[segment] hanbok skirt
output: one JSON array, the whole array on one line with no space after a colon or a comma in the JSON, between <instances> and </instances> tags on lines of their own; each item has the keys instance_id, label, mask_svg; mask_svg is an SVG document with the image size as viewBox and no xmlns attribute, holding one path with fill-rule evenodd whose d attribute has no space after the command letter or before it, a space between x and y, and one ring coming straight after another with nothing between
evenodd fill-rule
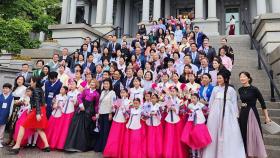
<instances>
[{"instance_id":1,"label":"hanbok skirt","mask_svg":"<svg viewBox=\"0 0 280 158\"><path fill-rule=\"evenodd\" d=\"M173 124L167 122L165 123L164 136L163 156L163 157L168 158L176 157L177 158L184 158L188 157L186 146L180 141L183 128L182 127L182 121L181 119L179 123Z\"/></svg>"},{"instance_id":2,"label":"hanbok skirt","mask_svg":"<svg viewBox=\"0 0 280 158\"><path fill-rule=\"evenodd\" d=\"M20 106L18 106L14 104L12 109L12 113L6 125L6 130L9 134L10 139L14 138L13 137L13 135L15 131L15 127L18 117L18 111L20 110ZM19 97L15 97L14 100L19 100Z\"/></svg>"},{"instance_id":3,"label":"hanbok skirt","mask_svg":"<svg viewBox=\"0 0 280 158\"><path fill-rule=\"evenodd\" d=\"M34 107L31 111L27 116L26 119L22 125L25 129L46 129L48 125L48 121L46 115L46 109L45 105L42 105L41 108L41 120L39 121L37 121L36 116L36 110Z\"/></svg>"},{"instance_id":4,"label":"hanbok skirt","mask_svg":"<svg viewBox=\"0 0 280 158\"><path fill-rule=\"evenodd\" d=\"M235 35L235 25L230 25L229 34L230 35Z\"/></svg>"},{"instance_id":5,"label":"hanbok skirt","mask_svg":"<svg viewBox=\"0 0 280 158\"><path fill-rule=\"evenodd\" d=\"M122 154L123 142L124 137L125 133L126 125L125 123L120 123L113 121L110 132L108 138L106 146L103 153L103 157L119 158L123 157L120 155Z\"/></svg>"},{"instance_id":6,"label":"hanbok skirt","mask_svg":"<svg viewBox=\"0 0 280 158\"><path fill-rule=\"evenodd\" d=\"M24 111L18 119L15 126L15 129L13 137L14 141L18 140L17 139L18 134L19 132L20 126L22 126L26 119L28 115L27 111L25 111L25 113ZM25 129L24 137L22 139L21 146L25 146L28 142L28 137L32 135L35 131L30 129Z\"/></svg>"},{"instance_id":7,"label":"hanbok skirt","mask_svg":"<svg viewBox=\"0 0 280 158\"><path fill-rule=\"evenodd\" d=\"M207 127L205 124L199 124L193 125L195 124L191 121L188 121L190 122L187 122L183 130L181 138L181 141L187 145L192 149L194 150L199 149L201 149L205 147L211 143L211 137Z\"/></svg>"},{"instance_id":8,"label":"hanbok skirt","mask_svg":"<svg viewBox=\"0 0 280 158\"><path fill-rule=\"evenodd\" d=\"M146 137L145 129L143 128L141 128L137 130L133 130L126 128L125 133L123 146L122 151L122 158L146 158Z\"/></svg>"},{"instance_id":9,"label":"hanbok skirt","mask_svg":"<svg viewBox=\"0 0 280 158\"><path fill-rule=\"evenodd\" d=\"M161 124L158 126L147 126L147 135L146 139L147 145L147 157L152 158L162 158L163 156L163 129Z\"/></svg>"}]
</instances>

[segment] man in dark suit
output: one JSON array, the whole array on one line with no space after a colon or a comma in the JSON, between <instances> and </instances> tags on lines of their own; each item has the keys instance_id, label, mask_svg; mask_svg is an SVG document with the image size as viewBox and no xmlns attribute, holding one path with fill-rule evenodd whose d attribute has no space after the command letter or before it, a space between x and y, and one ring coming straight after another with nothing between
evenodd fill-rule
<instances>
[{"instance_id":1,"label":"man in dark suit","mask_svg":"<svg viewBox=\"0 0 280 158\"><path fill-rule=\"evenodd\" d=\"M195 41L197 45L198 49L199 48L202 46L203 42L203 41L206 36L203 32L200 32L200 30L198 26L194 26L195 38L196 41Z\"/></svg>"},{"instance_id":2,"label":"man in dark suit","mask_svg":"<svg viewBox=\"0 0 280 158\"><path fill-rule=\"evenodd\" d=\"M209 62L209 64L212 68L212 63L214 58L216 55L215 47L214 49L213 47L209 45L209 39L207 38L205 38L203 42L203 47L202 45L201 50L205 53L207 58L208 58Z\"/></svg>"},{"instance_id":3,"label":"man in dark suit","mask_svg":"<svg viewBox=\"0 0 280 158\"><path fill-rule=\"evenodd\" d=\"M25 64L22 64L21 72L18 73L17 76L23 76L25 80L25 81L24 85L26 86L30 86L31 76L32 78L32 73L29 72L29 65L27 63L23 63Z\"/></svg>"},{"instance_id":4,"label":"man in dark suit","mask_svg":"<svg viewBox=\"0 0 280 158\"><path fill-rule=\"evenodd\" d=\"M126 76L123 80L122 83L125 88L128 89L133 87L134 76L133 75L133 70L131 68L127 68L126 71Z\"/></svg>"},{"instance_id":5,"label":"man in dark suit","mask_svg":"<svg viewBox=\"0 0 280 158\"><path fill-rule=\"evenodd\" d=\"M104 48L108 48L110 54L112 51L112 40L113 36L112 35L108 35L108 41L104 43L103 44L102 48L103 46L103 50Z\"/></svg>"},{"instance_id":6,"label":"man in dark suit","mask_svg":"<svg viewBox=\"0 0 280 158\"><path fill-rule=\"evenodd\" d=\"M85 71L87 67L89 70L90 70L92 75L95 75L96 71L96 68L94 63L93 62L93 54L89 54L87 58L87 62L82 65L83 71Z\"/></svg>"},{"instance_id":7,"label":"man in dark suit","mask_svg":"<svg viewBox=\"0 0 280 158\"><path fill-rule=\"evenodd\" d=\"M203 58L202 60L201 58L201 66L198 72L197 73L199 79L204 73L208 73L214 69L210 67L209 66L209 62L207 58Z\"/></svg>"},{"instance_id":8,"label":"man in dark suit","mask_svg":"<svg viewBox=\"0 0 280 158\"><path fill-rule=\"evenodd\" d=\"M70 58L72 57L68 56L68 49L67 48L63 48L62 52L62 56L59 57L59 62L62 62L60 61L65 60L66 64L67 62L67 67L70 68L72 59Z\"/></svg>"},{"instance_id":9,"label":"man in dark suit","mask_svg":"<svg viewBox=\"0 0 280 158\"><path fill-rule=\"evenodd\" d=\"M136 39L133 40L131 44L131 47L134 49L136 49L136 42L139 42L142 48L144 45L144 43L142 39L141 41L141 36L138 32L136 35Z\"/></svg>"},{"instance_id":10,"label":"man in dark suit","mask_svg":"<svg viewBox=\"0 0 280 158\"><path fill-rule=\"evenodd\" d=\"M199 54L197 51L197 44L196 43L192 43L190 46L190 52L188 53L191 57L192 61L192 64L197 65L195 66L200 67Z\"/></svg>"},{"instance_id":11,"label":"man in dark suit","mask_svg":"<svg viewBox=\"0 0 280 158\"><path fill-rule=\"evenodd\" d=\"M90 37L86 37L85 39L84 37L84 43L83 44L86 44L88 46L87 49L88 52L92 52L93 50L93 44L91 42L91 38ZM83 49L83 45L82 45L80 49L80 53Z\"/></svg>"},{"instance_id":12,"label":"man in dark suit","mask_svg":"<svg viewBox=\"0 0 280 158\"><path fill-rule=\"evenodd\" d=\"M82 50L78 53L82 55L83 55L84 59L84 62L87 62L87 58L89 54L93 54L90 52L88 52L88 45L87 44L83 44L82 46Z\"/></svg>"},{"instance_id":13,"label":"man in dark suit","mask_svg":"<svg viewBox=\"0 0 280 158\"><path fill-rule=\"evenodd\" d=\"M113 89L115 92L117 97L120 98L121 98L120 93L121 89L122 89L124 88L121 82L121 78L122 74L121 70L116 70L113 75L113 83L112 81L113 85Z\"/></svg>"},{"instance_id":14,"label":"man in dark suit","mask_svg":"<svg viewBox=\"0 0 280 158\"><path fill-rule=\"evenodd\" d=\"M130 61L132 55L129 49L128 47L127 49L127 42L125 41L123 41L121 46L121 50L122 56L126 57L125 58L125 62L126 61L128 65Z\"/></svg>"},{"instance_id":15,"label":"man in dark suit","mask_svg":"<svg viewBox=\"0 0 280 158\"><path fill-rule=\"evenodd\" d=\"M112 40L112 56L113 58L117 56L116 55L117 50L121 50L121 46L120 43L117 42L117 36L115 35L113 35Z\"/></svg>"}]
</instances>

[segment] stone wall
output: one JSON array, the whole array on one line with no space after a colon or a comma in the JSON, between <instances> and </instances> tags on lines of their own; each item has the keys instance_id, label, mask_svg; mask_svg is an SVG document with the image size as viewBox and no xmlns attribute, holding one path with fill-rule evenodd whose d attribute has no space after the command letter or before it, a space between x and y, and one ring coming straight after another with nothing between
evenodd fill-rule
<instances>
[{"instance_id":1,"label":"stone wall","mask_svg":"<svg viewBox=\"0 0 280 158\"><path fill-rule=\"evenodd\" d=\"M9 83L13 85L14 85L14 81L16 77L17 73L21 72L20 71L19 69L7 67L5 66L0 66L0 88L1 90L4 83Z\"/></svg>"},{"instance_id":2,"label":"stone wall","mask_svg":"<svg viewBox=\"0 0 280 158\"><path fill-rule=\"evenodd\" d=\"M280 81L280 68L279 70L280 66L280 46L279 46L271 52L268 56L268 61L271 66L272 70L274 71L274 75L277 80Z\"/></svg>"}]
</instances>

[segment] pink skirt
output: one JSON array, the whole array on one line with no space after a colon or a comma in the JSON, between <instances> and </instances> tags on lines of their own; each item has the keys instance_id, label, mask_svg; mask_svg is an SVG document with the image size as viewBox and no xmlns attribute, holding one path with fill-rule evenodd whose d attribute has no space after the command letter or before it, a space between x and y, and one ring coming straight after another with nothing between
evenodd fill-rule
<instances>
[{"instance_id":1,"label":"pink skirt","mask_svg":"<svg viewBox=\"0 0 280 158\"><path fill-rule=\"evenodd\" d=\"M61 133L58 135L60 136L58 140L57 141L56 149L64 149L64 147L68 134L69 127L72 121L73 115L74 117L74 112L72 113L66 114L62 114L61 118L62 126L61 130L57 133Z\"/></svg>"},{"instance_id":2,"label":"pink skirt","mask_svg":"<svg viewBox=\"0 0 280 158\"><path fill-rule=\"evenodd\" d=\"M24 111L18 119L15 126L15 131L13 137L14 141L16 142L18 134L20 127L21 126L22 126L26 119L28 114L27 115L27 111L25 111L25 113ZM35 131L36 130L29 129L25 129L24 137L23 138L21 144L21 146L26 146L28 142L28 137L32 135Z\"/></svg>"},{"instance_id":3,"label":"pink skirt","mask_svg":"<svg viewBox=\"0 0 280 158\"><path fill-rule=\"evenodd\" d=\"M123 146L122 151L122 158L146 158L146 139L144 127L137 130L133 130L129 129L126 128L125 133Z\"/></svg>"},{"instance_id":4,"label":"pink skirt","mask_svg":"<svg viewBox=\"0 0 280 158\"><path fill-rule=\"evenodd\" d=\"M126 123L120 123L113 121L108 138L107 143L104 150L103 155L103 157L109 157L120 158L122 157L121 154L122 153L121 150L123 146L123 142L125 131L126 126L125 128Z\"/></svg>"},{"instance_id":5,"label":"pink skirt","mask_svg":"<svg viewBox=\"0 0 280 158\"><path fill-rule=\"evenodd\" d=\"M164 142L163 153L163 157L168 158L174 157L179 158L187 158L188 156L187 152L188 152L187 148L180 140L182 132L182 123L181 121L175 124L167 123L166 121L164 132Z\"/></svg>"},{"instance_id":6,"label":"pink skirt","mask_svg":"<svg viewBox=\"0 0 280 158\"><path fill-rule=\"evenodd\" d=\"M201 149L205 147L211 143L212 142L211 137L208 130L207 126L204 124L198 124L194 125L192 121L188 121L185 126L181 137L181 141L187 145L192 149Z\"/></svg>"},{"instance_id":7,"label":"pink skirt","mask_svg":"<svg viewBox=\"0 0 280 158\"><path fill-rule=\"evenodd\" d=\"M163 156L163 130L162 125L158 125L160 126L147 126L147 135L146 139L147 145L147 156L145 157L154 158L162 158Z\"/></svg>"}]
</instances>

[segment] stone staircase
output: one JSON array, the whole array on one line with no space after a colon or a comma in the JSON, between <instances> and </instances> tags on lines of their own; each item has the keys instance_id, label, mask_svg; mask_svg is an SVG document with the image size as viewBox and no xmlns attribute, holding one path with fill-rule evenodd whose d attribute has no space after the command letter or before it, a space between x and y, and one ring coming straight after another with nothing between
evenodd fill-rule
<instances>
[{"instance_id":1,"label":"stone staircase","mask_svg":"<svg viewBox=\"0 0 280 158\"><path fill-rule=\"evenodd\" d=\"M250 37L247 35L239 35L237 36L229 36L227 37L229 45L231 45L234 50L235 56L235 62L231 77L231 82L237 90L241 85L239 81L239 73L242 71L248 71L251 75L253 79L253 85L259 88L266 102L270 118L274 121L280 124L280 102L270 102L270 84L268 76L266 74L265 70L258 70L257 65L257 52L250 49ZM280 158L280 133L276 134L277 135L272 135L267 132L263 130L264 135L264 140L268 154L268 158ZM221 43L219 43L222 36L210 36L210 43L217 51ZM259 103L258 106L259 113L261 117L261 121L264 122L264 118ZM280 88L280 86L276 87Z\"/></svg>"}]
</instances>

